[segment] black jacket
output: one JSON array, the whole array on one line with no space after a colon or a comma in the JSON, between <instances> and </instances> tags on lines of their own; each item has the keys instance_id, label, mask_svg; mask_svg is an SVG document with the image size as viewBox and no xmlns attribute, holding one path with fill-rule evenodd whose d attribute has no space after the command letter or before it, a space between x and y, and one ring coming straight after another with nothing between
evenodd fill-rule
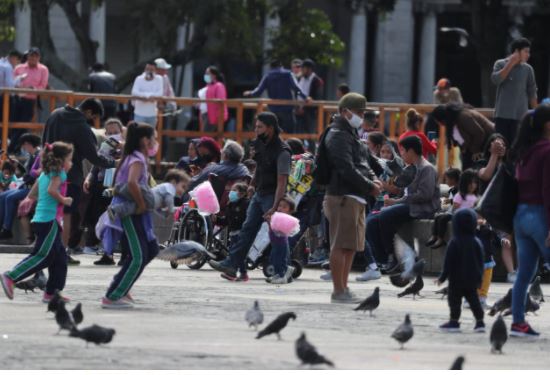
<instances>
[{"instance_id":1,"label":"black jacket","mask_svg":"<svg viewBox=\"0 0 550 375\"><path fill-rule=\"evenodd\" d=\"M256 153L254 159L257 163L257 167L255 172L256 188L256 192L260 195L274 194L276 192L278 175L277 162L280 154L284 152L291 154L291 150L287 143L282 140L277 134L269 143L265 144L259 140L255 141L254 145Z\"/></svg>"},{"instance_id":2,"label":"black jacket","mask_svg":"<svg viewBox=\"0 0 550 375\"><path fill-rule=\"evenodd\" d=\"M330 181L326 189L326 194L331 195L339 196L346 195L355 195L367 199L373 187L373 182L376 178L374 173L369 164L369 154L367 146L361 142L356 131L352 128L344 117L338 116L334 120L330 127L325 139L325 149L327 153L327 159L330 165L331 172Z\"/></svg>"},{"instance_id":3,"label":"black jacket","mask_svg":"<svg viewBox=\"0 0 550 375\"><path fill-rule=\"evenodd\" d=\"M103 157L97 153L97 142L96 137L88 124L85 116L81 111L68 105L64 107L56 109L49 117L46 122L42 139L44 143L52 143L56 141L61 141L72 144L74 148L73 157L73 165L67 176L68 182L78 185L83 184L83 175L82 162L85 158L94 165L105 168L110 168L114 167L114 160Z\"/></svg>"},{"instance_id":4,"label":"black jacket","mask_svg":"<svg viewBox=\"0 0 550 375\"><path fill-rule=\"evenodd\" d=\"M481 241L476 237L477 217L475 213L472 209L459 209L453 216L453 237L447 248L444 263L443 270L439 278L442 283L448 278L450 288L478 288L481 284L484 267L484 250Z\"/></svg>"}]
</instances>

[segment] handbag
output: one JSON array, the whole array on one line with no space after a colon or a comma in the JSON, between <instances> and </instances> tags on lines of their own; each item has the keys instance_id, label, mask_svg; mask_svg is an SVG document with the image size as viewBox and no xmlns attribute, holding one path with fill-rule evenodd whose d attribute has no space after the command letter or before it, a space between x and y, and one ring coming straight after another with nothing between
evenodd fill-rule
<instances>
[{"instance_id":1,"label":"handbag","mask_svg":"<svg viewBox=\"0 0 550 375\"><path fill-rule=\"evenodd\" d=\"M518 188L518 184L510 167L502 163L498 169L480 200L478 204L478 212L493 228L509 234L513 233L513 222L517 207L519 198Z\"/></svg>"}]
</instances>

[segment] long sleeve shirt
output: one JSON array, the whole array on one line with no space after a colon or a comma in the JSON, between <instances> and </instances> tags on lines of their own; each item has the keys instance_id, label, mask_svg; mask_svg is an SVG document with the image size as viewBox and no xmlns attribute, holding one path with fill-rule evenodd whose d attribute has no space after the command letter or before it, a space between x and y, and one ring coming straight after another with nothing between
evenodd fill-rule
<instances>
[{"instance_id":1,"label":"long sleeve shirt","mask_svg":"<svg viewBox=\"0 0 550 375\"><path fill-rule=\"evenodd\" d=\"M206 99L227 99L227 95L225 85L220 82L215 82L217 83L207 85ZM207 105L208 122L213 125L217 125L219 114L219 106L222 105L224 106L224 121L228 120L228 110L226 106L222 104L208 102Z\"/></svg>"},{"instance_id":2,"label":"long sleeve shirt","mask_svg":"<svg viewBox=\"0 0 550 375\"><path fill-rule=\"evenodd\" d=\"M48 85L49 75L49 70L45 65L38 63L36 67L31 67L26 63L17 66L14 70L14 76L16 77L27 74L19 82L17 87L22 88L33 88L38 90L42 90L46 89ZM36 99L38 95L34 94L25 94L22 98L29 99Z\"/></svg>"},{"instance_id":3,"label":"long sleeve shirt","mask_svg":"<svg viewBox=\"0 0 550 375\"><path fill-rule=\"evenodd\" d=\"M251 96L256 97L261 95L266 90L267 90L269 98L273 99L290 100L294 99L293 93L305 99L306 96L297 84L290 71L283 68L278 68L270 71L263 77L259 85L252 91ZM294 106L274 105L269 107L270 111L275 112L291 112Z\"/></svg>"},{"instance_id":4,"label":"long sleeve shirt","mask_svg":"<svg viewBox=\"0 0 550 375\"><path fill-rule=\"evenodd\" d=\"M164 90L163 80L162 76L155 74L151 80L146 80L144 72L143 74L137 77L134 82L131 93L132 95L146 98L163 96ZM134 103L135 108L134 113L140 116L147 117L152 117L157 115L157 101L149 101L135 100Z\"/></svg>"},{"instance_id":5,"label":"long sleeve shirt","mask_svg":"<svg viewBox=\"0 0 550 375\"><path fill-rule=\"evenodd\" d=\"M6 58L2 58L1 60L0 58L0 87L13 88L15 85L13 74L13 68L9 62Z\"/></svg>"}]
</instances>

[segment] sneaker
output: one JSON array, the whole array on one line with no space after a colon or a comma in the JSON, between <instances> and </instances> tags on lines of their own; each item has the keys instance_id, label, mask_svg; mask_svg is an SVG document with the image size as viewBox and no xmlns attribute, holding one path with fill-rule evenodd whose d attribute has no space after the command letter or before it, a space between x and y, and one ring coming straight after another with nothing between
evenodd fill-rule
<instances>
[{"instance_id":1,"label":"sneaker","mask_svg":"<svg viewBox=\"0 0 550 375\"><path fill-rule=\"evenodd\" d=\"M370 268L368 268L365 272L360 275L356 277L356 281L363 282L380 279L381 277L381 273L378 269L374 270Z\"/></svg>"},{"instance_id":2,"label":"sneaker","mask_svg":"<svg viewBox=\"0 0 550 375\"><path fill-rule=\"evenodd\" d=\"M99 249L97 247L85 246L83 249L83 253L89 255L98 255Z\"/></svg>"},{"instance_id":3,"label":"sneaker","mask_svg":"<svg viewBox=\"0 0 550 375\"><path fill-rule=\"evenodd\" d=\"M309 256L308 261L308 265L320 265L324 263L324 262L328 260L327 251L325 248L319 247L321 248L318 248Z\"/></svg>"},{"instance_id":4,"label":"sneaker","mask_svg":"<svg viewBox=\"0 0 550 375\"><path fill-rule=\"evenodd\" d=\"M237 274L237 270L231 265L229 261L225 260L220 262L212 260L208 262L211 267L216 270L222 273L224 273L232 277L236 278Z\"/></svg>"},{"instance_id":5,"label":"sneaker","mask_svg":"<svg viewBox=\"0 0 550 375\"><path fill-rule=\"evenodd\" d=\"M101 301L101 307L105 309L125 309L134 308L133 303L129 302L127 298L122 298L118 300L111 300L105 297L103 297Z\"/></svg>"},{"instance_id":6,"label":"sneaker","mask_svg":"<svg viewBox=\"0 0 550 375\"><path fill-rule=\"evenodd\" d=\"M7 297L11 300L13 300L14 296L14 286L15 282L10 278L7 275L7 273L3 273L5 274L0 275L0 282Z\"/></svg>"},{"instance_id":7,"label":"sneaker","mask_svg":"<svg viewBox=\"0 0 550 375\"><path fill-rule=\"evenodd\" d=\"M328 271L324 274L323 273L320 277L321 280L326 281L332 281L332 275L330 270Z\"/></svg>"},{"instance_id":8,"label":"sneaker","mask_svg":"<svg viewBox=\"0 0 550 375\"><path fill-rule=\"evenodd\" d=\"M450 333L460 332L460 323L455 321L450 321L440 326L439 329L445 332L452 332Z\"/></svg>"},{"instance_id":9,"label":"sneaker","mask_svg":"<svg viewBox=\"0 0 550 375\"><path fill-rule=\"evenodd\" d=\"M324 270L330 270L330 263L328 260L326 261L321 264L321 268Z\"/></svg>"},{"instance_id":10,"label":"sneaker","mask_svg":"<svg viewBox=\"0 0 550 375\"><path fill-rule=\"evenodd\" d=\"M133 298L130 293L128 293L123 297L120 299L123 300L133 304L135 304L135 300Z\"/></svg>"},{"instance_id":11,"label":"sneaker","mask_svg":"<svg viewBox=\"0 0 550 375\"><path fill-rule=\"evenodd\" d=\"M44 293L42 298L42 302L46 304L50 302L54 296L54 294L49 294L45 292ZM60 295L61 299L66 303L70 303L70 298Z\"/></svg>"},{"instance_id":12,"label":"sneaker","mask_svg":"<svg viewBox=\"0 0 550 375\"><path fill-rule=\"evenodd\" d=\"M507 282L510 283L515 283L517 276L517 272L515 271L511 272L510 271L507 275Z\"/></svg>"},{"instance_id":13,"label":"sneaker","mask_svg":"<svg viewBox=\"0 0 550 375\"><path fill-rule=\"evenodd\" d=\"M80 261L74 258L70 255L68 255L68 265L77 266L75 265L80 265Z\"/></svg>"},{"instance_id":14,"label":"sneaker","mask_svg":"<svg viewBox=\"0 0 550 375\"><path fill-rule=\"evenodd\" d=\"M425 247L429 247L433 245L437 240L437 237L433 237L433 236L425 243Z\"/></svg>"},{"instance_id":15,"label":"sneaker","mask_svg":"<svg viewBox=\"0 0 550 375\"><path fill-rule=\"evenodd\" d=\"M113 258L105 254L100 258L100 259L94 262L94 265L104 265L108 266L115 265L115 262Z\"/></svg>"},{"instance_id":16,"label":"sneaker","mask_svg":"<svg viewBox=\"0 0 550 375\"><path fill-rule=\"evenodd\" d=\"M537 337L541 334L532 329L530 325L526 322L522 322L524 323L512 323L511 329L510 332L510 336L519 337Z\"/></svg>"},{"instance_id":17,"label":"sneaker","mask_svg":"<svg viewBox=\"0 0 550 375\"><path fill-rule=\"evenodd\" d=\"M282 277L277 275L276 275L267 280L266 281L272 284L278 284L278 285L291 283L292 282L292 278L287 278L286 275Z\"/></svg>"},{"instance_id":18,"label":"sneaker","mask_svg":"<svg viewBox=\"0 0 550 375\"><path fill-rule=\"evenodd\" d=\"M13 238L13 234L12 234L11 230L2 229L0 232L0 240L9 240Z\"/></svg>"},{"instance_id":19,"label":"sneaker","mask_svg":"<svg viewBox=\"0 0 550 375\"><path fill-rule=\"evenodd\" d=\"M295 267L289 266L287 266L287 270L284 276L285 278L290 279L291 279L293 274L295 270Z\"/></svg>"},{"instance_id":20,"label":"sneaker","mask_svg":"<svg viewBox=\"0 0 550 375\"><path fill-rule=\"evenodd\" d=\"M356 301L356 303L358 303L362 301L355 293L348 288L346 288L345 293L352 299Z\"/></svg>"},{"instance_id":21,"label":"sneaker","mask_svg":"<svg viewBox=\"0 0 550 375\"><path fill-rule=\"evenodd\" d=\"M238 281L238 278L235 276L233 276L229 274L225 273L221 273L220 276L221 277L229 281Z\"/></svg>"},{"instance_id":22,"label":"sneaker","mask_svg":"<svg viewBox=\"0 0 550 375\"><path fill-rule=\"evenodd\" d=\"M356 304L360 302L359 298L354 298L350 293L349 291L344 291L346 292L336 294L334 293L331 294L331 303L350 304Z\"/></svg>"},{"instance_id":23,"label":"sneaker","mask_svg":"<svg viewBox=\"0 0 550 375\"><path fill-rule=\"evenodd\" d=\"M481 306L483 310L487 310L490 309L490 308L487 303L487 298L485 297L479 297L480 303Z\"/></svg>"},{"instance_id":24,"label":"sneaker","mask_svg":"<svg viewBox=\"0 0 550 375\"><path fill-rule=\"evenodd\" d=\"M66 250L69 255L79 255L83 254L83 249L79 246L77 246L73 248L69 247L68 246Z\"/></svg>"},{"instance_id":25,"label":"sneaker","mask_svg":"<svg viewBox=\"0 0 550 375\"><path fill-rule=\"evenodd\" d=\"M245 282L249 281L249 277L247 273L240 273L239 277L236 280L236 281Z\"/></svg>"},{"instance_id":26,"label":"sneaker","mask_svg":"<svg viewBox=\"0 0 550 375\"><path fill-rule=\"evenodd\" d=\"M474 328L474 332L479 333L483 333L487 330L485 330L485 325L483 321L477 321Z\"/></svg>"}]
</instances>

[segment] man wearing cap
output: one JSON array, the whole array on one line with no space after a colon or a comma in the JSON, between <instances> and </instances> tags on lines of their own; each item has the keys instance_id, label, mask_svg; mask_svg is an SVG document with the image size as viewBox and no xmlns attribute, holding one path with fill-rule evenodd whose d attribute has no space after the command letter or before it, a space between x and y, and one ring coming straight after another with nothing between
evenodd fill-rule
<instances>
[{"instance_id":1,"label":"man wearing cap","mask_svg":"<svg viewBox=\"0 0 550 375\"><path fill-rule=\"evenodd\" d=\"M27 53L27 62L19 65L14 69L14 78L20 82L15 87L31 89L43 90L48 87L49 71L47 67L39 62L41 57L40 50L36 47L31 47ZM30 122L34 114L34 106L36 102L37 94L22 94L16 105L16 111L15 122ZM18 140L21 134L25 133L25 129L15 129L11 131L10 144L7 152L15 152L18 144Z\"/></svg>"},{"instance_id":2,"label":"man wearing cap","mask_svg":"<svg viewBox=\"0 0 550 375\"><path fill-rule=\"evenodd\" d=\"M449 79L445 78L441 78L438 82L436 86L435 90L433 94L433 100L434 104L445 104L451 102L463 103L463 99L460 90L456 87L451 87L451 83Z\"/></svg>"},{"instance_id":3,"label":"man wearing cap","mask_svg":"<svg viewBox=\"0 0 550 375\"><path fill-rule=\"evenodd\" d=\"M229 257L221 262L213 261L209 262L212 267L222 273L222 277L232 281L237 280L237 269L241 272L240 279L244 281L248 280L244 263L247 255L264 220L269 221L272 215L277 209L279 203L285 194L291 162L291 154L290 147L279 136L280 131L276 115L271 112L262 112L256 117L255 130L257 137L255 144L256 153L254 159L257 163L257 167L249 188L255 192L251 200L247 211L246 218L236 243L231 244ZM289 282L292 272L292 267L287 267L284 277L275 277L278 283L283 284Z\"/></svg>"},{"instance_id":4,"label":"man wearing cap","mask_svg":"<svg viewBox=\"0 0 550 375\"><path fill-rule=\"evenodd\" d=\"M94 63L91 68L91 72L88 77L88 90L93 93L116 94L116 76L112 73L107 71L104 64L100 63ZM102 99L101 101L104 109L104 114L103 118L105 119L116 116L117 102L113 100L106 100Z\"/></svg>"},{"instance_id":5,"label":"man wearing cap","mask_svg":"<svg viewBox=\"0 0 550 375\"><path fill-rule=\"evenodd\" d=\"M163 78L159 75L155 74L155 66L154 62L148 62L145 67L144 73L135 78L131 93L134 96L140 97L142 98L134 101L134 120L138 122L146 123L155 128L157 121L157 101L153 98L163 96L164 91Z\"/></svg>"},{"instance_id":6,"label":"man wearing cap","mask_svg":"<svg viewBox=\"0 0 550 375\"><path fill-rule=\"evenodd\" d=\"M365 217L367 200L368 196L376 196L380 193L381 183L377 179L368 162L368 149L360 140L357 133L363 122L367 102L365 97L357 93L348 93L342 97L339 103L339 116L334 117L323 143L319 147L319 153L326 153L325 158L328 162L327 167L330 171L330 177L323 205L323 209L329 223L330 251L330 267L333 284L332 303L356 303L361 300L347 287L348 279L355 253L365 250Z\"/></svg>"},{"instance_id":7,"label":"man wearing cap","mask_svg":"<svg viewBox=\"0 0 550 375\"><path fill-rule=\"evenodd\" d=\"M174 91L170 82L168 74L168 70L171 70L172 65L167 63L165 59L161 58L155 59L156 74L161 76L163 80L163 96L168 97L175 97ZM177 104L172 101L165 103L159 103L159 109L165 112L174 112L177 108Z\"/></svg>"}]
</instances>

